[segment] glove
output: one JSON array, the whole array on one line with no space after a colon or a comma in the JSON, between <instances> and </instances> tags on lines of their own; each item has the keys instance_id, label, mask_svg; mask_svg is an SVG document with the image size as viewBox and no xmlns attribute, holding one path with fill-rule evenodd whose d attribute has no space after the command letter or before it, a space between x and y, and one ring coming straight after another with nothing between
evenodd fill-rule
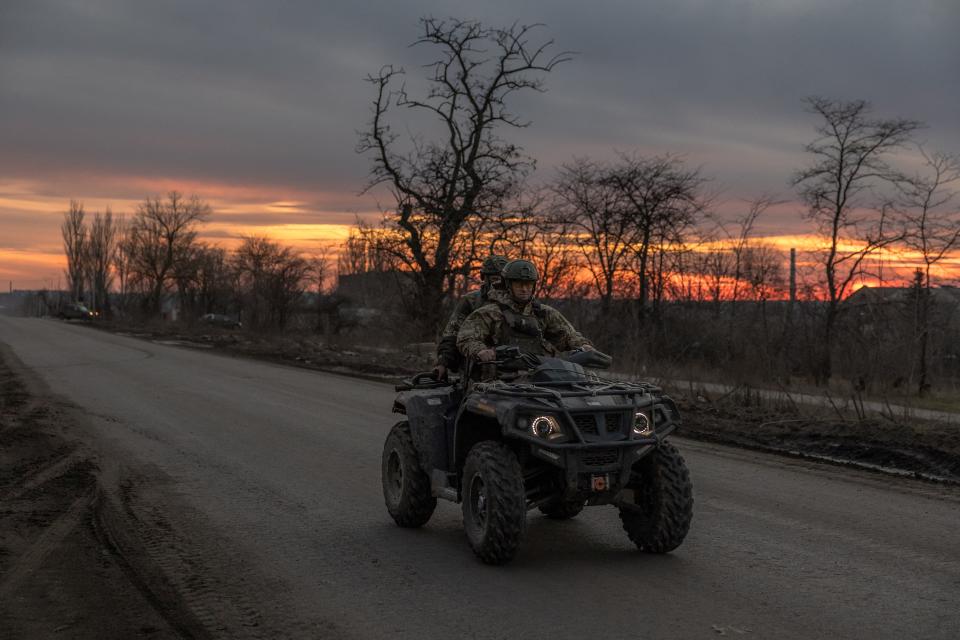
<instances>
[{"instance_id":1,"label":"glove","mask_svg":"<svg viewBox=\"0 0 960 640\"><path fill-rule=\"evenodd\" d=\"M480 351L476 354L476 358L481 362L489 362L495 360L496 356L494 349L487 348Z\"/></svg>"}]
</instances>

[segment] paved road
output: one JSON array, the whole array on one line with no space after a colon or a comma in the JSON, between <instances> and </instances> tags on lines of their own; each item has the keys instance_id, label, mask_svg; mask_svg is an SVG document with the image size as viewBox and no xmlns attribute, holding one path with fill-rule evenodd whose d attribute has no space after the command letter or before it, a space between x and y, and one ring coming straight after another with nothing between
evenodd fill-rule
<instances>
[{"instance_id":1,"label":"paved road","mask_svg":"<svg viewBox=\"0 0 960 640\"><path fill-rule=\"evenodd\" d=\"M128 488L143 524L157 534L150 547L156 554L175 553L175 543L158 544L164 534L192 548L164 565L196 574L183 582L209 617L219 609L246 616L251 637L570 638L898 638L960 638L960 494L954 490L676 439L693 474L696 499L694 525L685 545L669 556L645 556L632 549L612 508L587 509L578 519L560 524L532 514L527 538L513 564L497 569L476 563L463 537L458 506L442 502L431 522L420 531L395 528L383 507L379 483L379 458L383 437L395 418L388 413L393 391L386 385L139 341L55 321L0 318L0 338L56 392L86 411L86 436L100 441L136 480Z\"/></svg>"}]
</instances>

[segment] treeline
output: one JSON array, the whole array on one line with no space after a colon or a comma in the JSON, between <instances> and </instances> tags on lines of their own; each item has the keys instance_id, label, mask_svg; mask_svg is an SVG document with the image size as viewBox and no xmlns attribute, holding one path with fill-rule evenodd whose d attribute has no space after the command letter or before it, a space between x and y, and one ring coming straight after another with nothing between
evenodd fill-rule
<instances>
[{"instance_id":1,"label":"treeline","mask_svg":"<svg viewBox=\"0 0 960 640\"><path fill-rule=\"evenodd\" d=\"M640 366L664 367L666 360L705 364L709 361L728 370L739 367L783 379L796 374L826 384L837 374L839 357L845 376L876 378L865 356L849 362L847 346L859 343L844 334L851 318L843 318L844 303L859 283L884 281L882 256L908 251L919 267L909 333L875 337L874 342L910 335L917 354L910 353L893 378L927 389L932 348L939 358L950 344L933 339L932 287L959 240L960 216L952 187L960 177L960 164L955 156L928 152L915 144L921 122L904 118L877 118L865 101L810 97L805 106L817 121L804 164L789 178L819 248L802 257L808 272L785 278L785 255L752 237L753 225L773 200L759 196L736 221L721 221L704 175L675 156L620 155L609 163L581 157L563 165L554 181L535 190L530 184L535 161L505 133L531 124L515 112L517 94L543 92L546 76L573 57L529 25L489 28L475 21L424 19L415 45L433 53L423 89L413 95L401 69L388 64L368 78L373 89L371 116L357 146L371 161L368 188L385 187L397 202L378 226L358 228L362 252L382 254L375 262L409 275L406 299L426 338L442 321L445 303L460 294L477 260L490 251L534 260L545 274L540 295L578 301L600 299L598 317L582 322L625 353ZM803 317L785 311L774 318L768 314L772 300L804 298ZM920 164L900 163L905 150L915 151ZM740 316L740 306L750 304L752 317ZM423 131L409 131L410 122L423 123Z\"/></svg>"},{"instance_id":2,"label":"treeline","mask_svg":"<svg viewBox=\"0 0 960 640\"><path fill-rule=\"evenodd\" d=\"M777 201L766 196L743 204L742 214L723 219L715 213L707 179L675 156L620 155L609 163L580 158L560 168L555 179L507 210L476 217L451 243L441 308L445 313L455 299L478 284L475 275L484 256L495 253L534 261L542 273L538 296L559 306L585 333L616 355L623 367L660 375L696 375L789 385L799 379L826 384L831 378L845 380L860 390L926 393L934 383L949 384L960 374L958 296L942 295L953 274L936 268L953 254L959 233L958 218L949 184L956 179L958 166L950 156L924 156L926 172L907 177L886 165L884 206L808 212L810 235L818 236L822 248L801 250L793 263L790 253L753 234L757 223ZM405 293L396 299L399 317L384 318L384 332L425 322L408 233L389 216L378 226L359 225L340 251L339 273L399 274ZM844 305L857 285L866 283L903 289ZM415 211L400 213L421 226L420 240L438 244ZM890 267L908 254L919 268L912 273ZM801 190L821 188L807 176L809 170L794 177ZM825 196L818 192L804 198L811 206ZM868 155L861 163L879 167L880 159ZM857 175L847 175L849 185L867 184ZM879 191L881 178L873 177L874 194Z\"/></svg>"},{"instance_id":3,"label":"treeline","mask_svg":"<svg viewBox=\"0 0 960 640\"><path fill-rule=\"evenodd\" d=\"M67 289L74 300L83 300L102 317L122 316L131 319L180 318L191 321L209 312L242 318L246 325L255 329L283 329L295 311L301 307L306 290L321 292L332 282L332 269L326 253L309 256L264 237L245 237L233 252L197 239L199 228L213 213L209 205L196 196L186 198L174 190L164 198L146 198L129 219L115 215L108 209L88 217L81 202L72 201L61 226L66 262Z\"/></svg>"}]
</instances>

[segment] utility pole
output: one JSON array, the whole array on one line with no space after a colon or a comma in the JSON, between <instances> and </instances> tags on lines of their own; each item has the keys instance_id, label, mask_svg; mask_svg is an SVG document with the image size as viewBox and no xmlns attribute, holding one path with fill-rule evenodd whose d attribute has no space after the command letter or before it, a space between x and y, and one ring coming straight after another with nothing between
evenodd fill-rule
<instances>
[{"instance_id":1,"label":"utility pole","mask_svg":"<svg viewBox=\"0 0 960 640\"><path fill-rule=\"evenodd\" d=\"M789 283L790 290L789 293L789 299L791 308L796 301L796 248L790 248L790 260Z\"/></svg>"}]
</instances>

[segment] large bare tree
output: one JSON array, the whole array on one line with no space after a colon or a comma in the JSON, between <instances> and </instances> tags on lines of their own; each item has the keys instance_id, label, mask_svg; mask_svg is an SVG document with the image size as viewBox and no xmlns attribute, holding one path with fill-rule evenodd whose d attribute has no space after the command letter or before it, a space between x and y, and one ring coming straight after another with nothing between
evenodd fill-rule
<instances>
[{"instance_id":1,"label":"large bare tree","mask_svg":"<svg viewBox=\"0 0 960 640\"><path fill-rule=\"evenodd\" d=\"M795 175L793 180L807 209L807 217L814 222L826 248L821 256L823 283L825 291L825 315L816 376L821 383L828 382L832 375L832 350L837 319L841 304L857 277L861 275L864 262L874 252L899 240L890 219L890 208L882 203L877 190L901 178L888 162L889 154L903 147L921 124L904 118L878 119L872 116L870 104L862 100L844 101L812 96L806 101L809 111L821 119L815 130L818 137L804 148L812 157L810 164Z\"/></svg>"},{"instance_id":2,"label":"large bare tree","mask_svg":"<svg viewBox=\"0 0 960 640\"><path fill-rule=\"evenodd\" d=\"M521 91L543 91L542 76L570 57L567 53L551 54L552 40L534 40L538 25L489 28L476 21L421 19L422 34L413 44L437 51L437 59L430 64L429 89L420 97L411 94L402 80L404 70L388 65L369 78L375 89L371 122L360 138L358 151L372 156L372 168L367 189L386 184L396 203L396 210L388 215L388 223L396 227L403 242L402 258L407 272L413 278L424 334L433 334L439 324L441 305L450 281L451 261L461 231L471 220L501 210L504 203L517 191L534 164L517 145L497 135L501 128L521 128L530 125L512 112L507 104ZM395 109L426 115L435 124L436 138L414 134L402 140L387 120Z\"/></svg>"},{"instance_id":3,"label":"large bare tree","mask_svg":"<svg viewBox=\"0 0 960 640\"><path fill-rule=\"evenodd\" d=\"M171 190L166 199L148 198L141 204L131 222L127 233L131 278L136 280L145 294L145 312L156 313L160 310L163 296L174 283L176 261L190 259L190 252L197 235L197 226L211 214L211 207L195 195L186 199L179 193Z\"/></svg>"}]
</instances>

